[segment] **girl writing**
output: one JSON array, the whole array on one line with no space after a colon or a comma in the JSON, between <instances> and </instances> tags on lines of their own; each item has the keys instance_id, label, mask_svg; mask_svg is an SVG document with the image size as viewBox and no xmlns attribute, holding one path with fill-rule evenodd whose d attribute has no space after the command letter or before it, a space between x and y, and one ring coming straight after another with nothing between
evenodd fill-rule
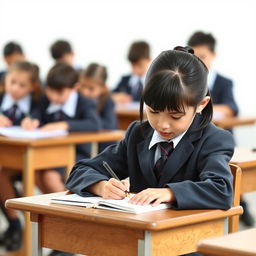
<instances>
[{"instance_id":1,"label":"girl writing","mask_svg":"<svg viewBox=\"0 0 256 256\"><path fill-rule=\"evenodd\" d=\"M134 197L130 199L130 203L142 205L150 204L157 205L162 202L170 202L175 209L212 208L226 209L230 208L232 201L232 176L228 163L233 154L234 144L232 135L228 132L218 128L211 123L212 113L212 104L207 87L207 68L200 59L193 54L193 50L188 47L176 47L175 49L163 52L153 61L147 73L145 87L143 91L140 106L141 122L135 122L130 125L123 140L116 145L112 145L92 160L82 160L75 165L67 181L66 186L71 191L85 197L88 192L101 196L107 199L121 199L125 197L125 190L137 193ZM107 161L121 181L112 178L102 165L103 161ZM147 121L142 121L144 109L147 117ZM125 179L129 177L129 184Z\"/></svg>"},{"instance_id":2,"label":"girl writing","mask_svg":"<svg viewBox=\"0 0 256 256\"><path fill-rule=\"evenodd\" d=\"M0 127L7 127L15 125L20 125L26 116L31 115L36 111L40 95L39 66L26 61L20 61L14 63L9 69L5 77L4 90L0 96L0 108L1 112L0 117ZM16 197L17 195L14 185L15 179L20 178L17 174L17 170L5 169L0 170L0 198L1 206L7 217L9 226L5 232L0 238L0 244L4 245L8 251L18 250L21 245L22 231L21 224L16 211L11 209L5 209L4 204L5 200ZM38 126L37 121L33 119L33 125Z\"/></svg>"},{"instance_id":3,"label":"girl writing","mask_svg":"<svg viewBox=\"0 0 256 256\"><path fill-rule=\"evenodd\" d=\"M95 100L97 105L96 104L97 111L100 117L101 121L102 129L117 129L117 120L114 108L115 108L115 104L111 98L106 84L107 76L107 69L103 66L96 63L91 63L82 73L80 77L79 86L80 93L86 97ZM99 151L100 152L107 146L114 143L108 142L110 143L99 143Z\"/></svg>"}]
</instances>

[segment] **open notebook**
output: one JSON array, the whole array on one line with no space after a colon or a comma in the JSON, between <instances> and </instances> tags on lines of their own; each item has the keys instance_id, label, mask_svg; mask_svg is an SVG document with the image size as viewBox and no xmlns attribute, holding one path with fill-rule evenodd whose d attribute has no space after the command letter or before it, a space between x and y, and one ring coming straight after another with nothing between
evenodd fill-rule
<instances>
[{"instance_id":1,"label":"open notebook","mask_svg":"<svg viewBox=\"0 0 256 256\"><path fill-rule=\"evenodd\" d=\"M18 126L11 126L13 127L8 127L0 128L0 135L3 135L8 137L19 138L29 138L34 139L52 137L59 136L63 136L68 134L68 132L64 130L45 131L42 131L38 129L34 130L25 130Z\"/></svg>"},{"instance_id":2,"label":"open notebook","mask_svg":"<svg viewBox=\"0 0 256 256\"><path fill-rule=\"evenodd\" d=\"M66 195L52 198L51 201L53 203L64 204L81 206L89 208L93 208L111 210L124 212L138 214L138 213L142 213L154 211L169 208L170 206L171 205L167 203L163 203L159 205L154 207L150 205L134 205L128 202L130 198L125 198L122 200L118 200L104 199L101 197L82 197L76 194L70 194Z\"/></svg>"}]
</instances>

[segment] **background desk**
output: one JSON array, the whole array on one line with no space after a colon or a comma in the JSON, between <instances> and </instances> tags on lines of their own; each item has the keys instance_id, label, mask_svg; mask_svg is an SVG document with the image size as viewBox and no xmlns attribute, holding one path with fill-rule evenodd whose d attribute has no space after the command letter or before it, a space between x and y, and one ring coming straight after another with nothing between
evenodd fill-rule
<instances>
[{"instance_id":1,"label":"background desk","mask_svg":"<svg viewBox=\"0 0 256 256\"><path fill-rule=\"evenodd\" d=\"M12 168L22 170L23 186L23 196L32 196L34 189L34 171L40 169L52 168L62 166L66 166L68 171L70 171L75 161L75 145L82 143L94 143L110 141L116 141L122 139L124 135L124 131L102 131L98 132L94 132L72 133L66 136L55 137L42 139L17 139L0 136L0 167ZM25 255L27 256L31 255L31 228L29 222L29 215L25 213L25 222L24 245Z\"/></svg>"},{"instance_id":2,"label":"background desk","mask_svg":"<svg viewBox=\"0 0 256 256\"><path fill-rule=\"evenodd\" d=\"M231 162L241 167L242 171L241 188L241 193L256 191L256 152L253 152L249 149L238 147L236 147L235 150L234 154L231 160Z\"/></svg>"},{"instance_id":3,"label":"background desk","mask_svg":"<svg viewBox=\"0 0 256 256\"><path fill-rule=\"evenodd\" d=\"M91 256L134 256L177 255L195 251L197 243L203 239L222 235L224 228L224 218L242 213L242 208L239 206L226 211L220 210L181 210L179 211L170 209L147 213L137 215L111 211L64 205L50 203L50 198L58 195L62 195L66 192L62 192L37 196L7 200L6 207L30 212L33 223L33 228L35 240L33 244L33 256L41 255L41 251L40 247L45 247L65 251L69 251L74 253L87 254Z\"/></svg>"},{"instance_id":4,"label":"background desk","mask_svg":"<svg viewBox=\"0 0 256 256\"><path fill-rule=\"evenodd\" d=\"M198 251L206 255L213 256L255 256L256 254L256 228L255 228L243 231L234 233L228 235L201 241L198 246Z\"/></svg>"},{"instance_id":5,"label":"background desk","mask_svg":"<svg viewBox=\"0 0 256 256\"><path fill-rule=\"evenodd\" d=\"M140 120L139 109L135 109L134 107L130 108L128 104L126 108L125 105L121 107L117 107L116 111L118 123L118 128L124 130L126 130L130 123L136 120ZM218 119L213 119L213 122L215 125L224 129L230 129L237 126L249 125L253 125L256 121L256 117L232 117L228 118Z\"/></svg>"}]
</instances>

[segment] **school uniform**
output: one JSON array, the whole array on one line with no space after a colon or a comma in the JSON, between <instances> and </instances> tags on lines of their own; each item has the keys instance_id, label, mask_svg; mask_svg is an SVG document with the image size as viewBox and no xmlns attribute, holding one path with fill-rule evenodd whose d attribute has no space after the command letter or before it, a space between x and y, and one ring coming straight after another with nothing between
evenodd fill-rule
<instances>
[{"instance_id":1,"label":"school uniform","mask_svg":"<svg viewBox=\"0 0 256 256\"><path fill-rule=\"evenodd\" d=\"M140 100L142 93L143 86L145 82L145 75L141 77L139 77L133 74L125 76L123 76L120 81L116 87L113 91L114 92L123 92L128 94L132 96L133 97L133 101L140 101Z\"/></svg>"},{"instance_id":2,"label":"school uniform","mask_svg":"<svg viewBox=\"0 0 256 256\"><path fill-rule=\"evenodd\" d=\"M10 119L13 123L13 125L17 126L21 124L21 122L25 117L29 115L33 115L37 110L38 106L38 102L32 99L32 95L30 94L29 94L22 98L18 100L14 100L11 96L11 95L7 93L4 93L0 95L0 109L1 113Z\"/></svg>"},{"instance_id":3,"label":"school uniform","mask_svg":"<svg viewBox=\"0 0 256 256\"><path fill-rule=\"evenodd\" d=\"M238 107L236 102L235 101L233 93L233 81L219 74L215 71L214 70L210 70L208 77L208 86L210 90L213 103L214 104L221 104L229 106L233 111L235 115L235 117L238 113Z\"/></svg>"},{"instance_id":4,"label":"school uniform","mask_svg":"<svg viewBox=\"0 0 256 256\"><path fill-rule=\"evenodd\" d=\"M115 104L111 98L112 97L107 97L105 100L104 105L99 114L101 121L102 129L111 130L117 129L117 117L115 111ZM116 142L105 142L103 143L99 143L98 147L98 151L100 152L106 148L108 146Z\"/></svg>"},{"instance_id":5,"label":"school uniform","mask_svg":"<svg viewBox=\"0 0 256 256\"><path fill-rule=\"evenodd\" d=\"M89 160L81 160L74 166L66 183L67 189L84 197L89 194L86 190L89 186L103 180L107 180L111 177L101 164L106 160L120 179L130 178L130 191L136 193L148 188L158 188L169 187L173 192L176 199L172 206L177 209L210 208L227 209L231 207L232 201L232 175L228 164L233 154L234 148L234 143L232 134L210 123L204 129L198 130L198 127L201 120L201 116L197 114L189 129L182 136L170 156L167 160L163 169L163 173L158 181L153 170L155 158L155 146L150 147L150 145L154 131L150 126L148 122L145 122L143 132L138 121L131 124L127 131L124 139L116 145L111 146L94 158Z\"/></svg>"},{"instance_id":6,"label":"school uniform","mask_svg":"<svg viewBox=\"0 0 256 256\"><path fill-rule=\"evenodd\" d=\"M97 131L101 129L101 123L98 114L96 113L96 109L95 102L82 96L79 92L73 91L70 95L67 101L63 105L59 105L51 103L46 96L42 98L39 111L34 117L40 120L40 126L53 122L64 121L68 123L70 132L93 131ZM90 157L91 148L90 144L79 144L76 148L77 156L77 160Z\"/></svg>"}]
</instances>

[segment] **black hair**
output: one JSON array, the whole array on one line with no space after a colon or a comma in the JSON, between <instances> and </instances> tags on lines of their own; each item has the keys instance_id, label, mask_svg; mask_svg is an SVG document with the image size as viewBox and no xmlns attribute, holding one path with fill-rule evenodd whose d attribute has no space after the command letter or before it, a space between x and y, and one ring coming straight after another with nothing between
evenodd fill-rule
<instances>
[{"instance_id":1,"label":"black hair","mask_svg":"<svg viewBox=\"0 0 256 256\"><path fill-rule=\"evenodd\" d=\"M142 59L150 59L150 47L148 43L144 41L137 41L133 43L132 44L130 47L127 58L132 63L134 63Z\"/></svg>"},{"instance_id":2,"label":"black hair","mask_svg":"<svg viewBox=\"0 0 256 256\"><path fill-rule=\"evenodd\" d=\"M64 56L66 54L72 53L73 51L71 45L68 41L62 40L58 40L52 44L50 48L51 55L53 59L58 60Z\"/></svg>"},{"instance_id":3,"label":"black hair","mask_svg":"<svg viewBox=\"0 0 256 256\"><path fill-rule=\"evenodd\" d=\"M65 88L73 88L74 86L78 81L78 72L71 66L67 64L63 63L56 63L49 71L47 77L47 86L52 89L59 91L60 91Z\"/></svg>"},{"instance_id":4,"label":"black hair","mask_svg":"<svg viewBox=\"0 0 256 256\"><path fill-rule=\"evenodd\" d=\"M24 54L21 46L17 43L13 41L12 41L8 43L4 46L3 52L3 56L6 57L7 57L13 54L18 53L22 55Z\"/></svg>"},{"instance_id":5,"label":"black hair","mask_svg":"<svg viewBox=\"0 0 256 256\"><path fill-rule=\"evenodd\" d=\"M210 95L207 86L207 80L208 70L204 63L197 57L193 54L194 52L192 48L188 47L181 47L180 46L173 48L175 49L162 52L152 63L146 75L145 87L143 91L140 103L140 118L142 123L143 117L143 109L144 103L155 110L162 111L166 110L184 113L186 106L192 106L196 109L197 106L204 97ZM202 112L202 120L200 125L200 129L206 126L211 121L213 112L213 108L211 99Z\"/></svg>"},{"instance_id":6,"label":"black hair","mask_svg":"<svg viewBox=\"0 0 256 256\"><path fill-rule=\"evenodd\" d=\"M208 34L201 31L197 31L190 37L187 44L192 47L200 46L204 45L208 47L211 52L215 52L216 40L213 36L212 34L208 33Z\"/></svg>"}]
</instances>

